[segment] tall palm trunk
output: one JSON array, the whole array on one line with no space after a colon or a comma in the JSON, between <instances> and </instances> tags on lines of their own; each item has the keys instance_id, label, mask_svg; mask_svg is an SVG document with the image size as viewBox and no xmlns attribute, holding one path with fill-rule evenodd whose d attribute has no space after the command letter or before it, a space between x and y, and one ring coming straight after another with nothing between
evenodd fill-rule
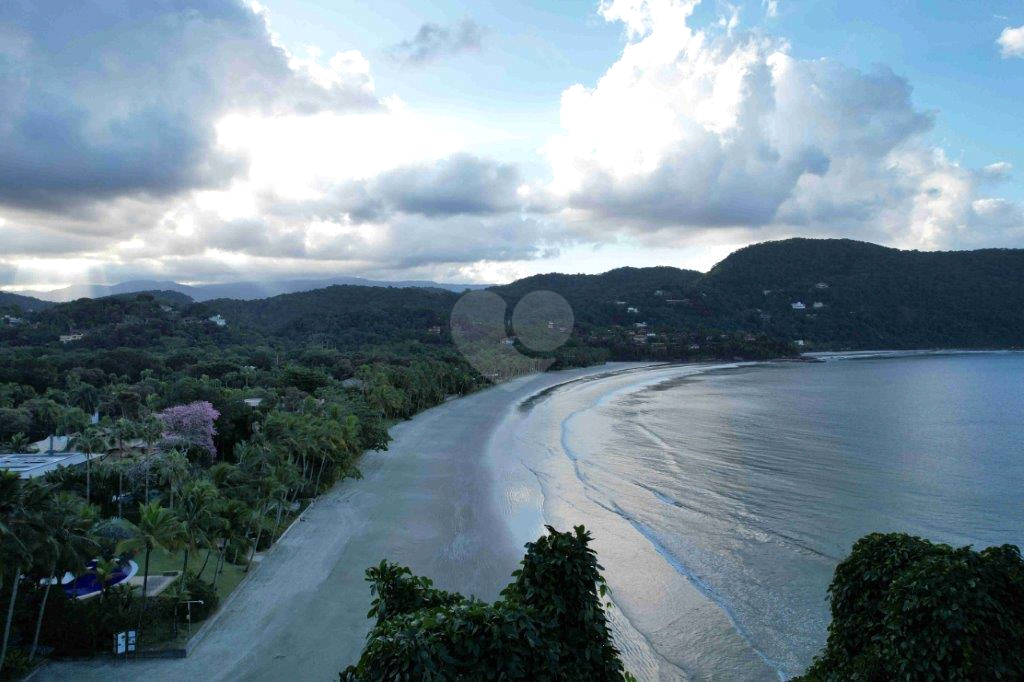
<instances>
[{"instance_id":1,"label":"tall palm trunk","mask_svg":"<svg viewBox=\"0 0 1024 682\"><path fill-rule=\"evenodd\" d=\"M261 538L263 529L261 524L257 534L256 539L252 547L250 555L245 571L246 573L250 570L259 542Z\"/></svg>"},{"instance_id":2,"label":"tall palm trunk","mask_svg":"<svg viewBox=\"0 0 1024 682\"><path fill-rule=\"evenodd\" d=\"M29 658L30 662L34 659L38 645L43 619L48 598L53 583L57 580L56 576L57 564L55 560L51 569L50 576L44 591L44 596L39 610L33 642L30 651Z\"/></svg>"},{"instance_id":3,"label":"tall palm trunk","mask_svg":"<svg viewBox=\"0 0 1024 682\"><path fill-rule=\"evenodd\" d=\"M0 671L2 671L8 648L10 634L15 606L17 593L21 577L20 566L16 566L15 570L10 602L5 624L2 648L0 648Z\"/></svg>"},{"instance_id":4,"label":"tall palm trunk","mask_svg":"<svg viewBox=\"0 0 1024 682\"><path fill-rule=\"evenodd\" d=\"M180 601L183 594L185 583L187 576L187 571L189 559L189 549L187 546L184 550L183 566L181 578L179 586L179 592L178 596Z\"/></svg>"},{"instance_id":5,"label":"tall palm trunk","mask_svg":"<svg viewBox=\"0 0 1024 682\"><path fill-rule=\"evenodd\" d=\"M277 534L281 524L284 501L285 503L286 499L284 500L279 500L277 504L277 510L275 526L274 531L272 536L272 540L276 541L278 536Z\"/></svg>"},{"instance_id":6,"label":"tall palm trunk","mask_svg":"<svg viewBox=\"0 0 1024 682\"><path fill-rule=\"evenodd\" d=\"M199 572L197 575L197 579L201 579L201 578L204 573L211 556L213 552L212 548L209 548L207 552L206 556Z\"/></svg>"},{"instance_id":7,"label":"tall palm trunk","mask_svg":"<svg viewBox=\"0 0 1024 682\"><path fill-rule=\"evenodd\" d=\"M138 647L141 648L141 639L143 619L146 609L147 604L148 574L152 545L147 541L146 548L146 553L142 593L142 602L139 614L138 625L137 629L138 633Z\"/></svg>"},{"instance_id":8,"label":"tall palm trunk","mask_svg":"<svg viewBox=\"0 0 1024 682\"><path fill-rule=\"evenodd\" d=\"M189 549L187 545L184 550L183 568L179 582L178 595L178 602L180 603L182 599L187 578L187 572L189 557ZM177 635L178 629L178 623L176 615L177 604L175 608L174 631L175 635Z\"/></svg>"},{"instance_id":9,"label":"tall palm trunk","mask_svg":"<svg viewBox=\"0 0 1024 682\"><path fill-rule=\"evenodd\" d=\"M320 488L321 478L328 458L325 455L321 461L321 462L317 476L314 491L315 495L319 496L320 492Z\"/></svg>"},{"instance_id":10,"label":"tall palm trunk","mask_svg":"<svg viewBox=\"0 0 1024 682\"><path fill-rule=\"evenodd\" d=\"M228 544L228 539L229 538L225 537L221 546L220 554L214 580L222 573L225 560L227 546Z\"/></svg>"}]
</instances>

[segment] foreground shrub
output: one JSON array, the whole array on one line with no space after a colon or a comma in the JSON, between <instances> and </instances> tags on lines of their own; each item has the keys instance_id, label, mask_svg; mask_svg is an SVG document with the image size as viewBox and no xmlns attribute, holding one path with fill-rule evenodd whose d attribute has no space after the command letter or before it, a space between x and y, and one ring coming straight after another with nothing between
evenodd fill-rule
<instances>
[{"instance_id":1,"label":"foreground shrub","mask_svg":"<svg viewBox=\"0 0 1024 682\"><path fill-rule=\"evenodd\" d=\"M837 567L830 589L832 620L826 645L802 679L806 682L852 680L1024 680L1024 565L1018 548L1009 544L974 552L970 547L954 548L907 535L875 533L856 541L850 556Z\"/></svg>"},{"instance_id":2,"label":"foreground shrub","mask_svg":"<svg viewBox=\"0 0 1024 682\"><path fill-rule=\"evenodd\" d=\"M550 680L608 682L632 679L624 670L612 640L601 601L606 589L594 551L588 547L591 535L580 525L571 533L561 533L548 526L548 534L529 544L520 569L512 573L515 580L502 591L502 599L492 605L435 588L428 578L413 576L409 569L385 562L366 571L375 598L369 616L377 618L359 662L340 673L341 682L365 682L387 680Z\"/></svg>"}]
</instances>

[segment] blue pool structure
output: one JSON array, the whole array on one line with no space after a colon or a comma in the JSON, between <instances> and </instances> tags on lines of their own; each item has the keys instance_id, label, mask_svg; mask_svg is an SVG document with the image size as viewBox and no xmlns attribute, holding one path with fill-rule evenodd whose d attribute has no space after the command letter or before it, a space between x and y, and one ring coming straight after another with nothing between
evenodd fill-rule
<instances>
[{"instance_id":1,"label":"blue pool structure","mask_svg":"<svg viewBox=\"0 0 1024 682\"><path fill-rule=\"evenodd\" d=\"M101 586L100 581L94 571L98 561L94 560L87 563L87 572L79 576L66 576L62 584L66 594L71 598L81 599L93 596L101 592ZM129 580L138 573L138 564L133 561L127 561L119 566L106 582L107 588L121 584Z\"/></svg>"}]
</instances>

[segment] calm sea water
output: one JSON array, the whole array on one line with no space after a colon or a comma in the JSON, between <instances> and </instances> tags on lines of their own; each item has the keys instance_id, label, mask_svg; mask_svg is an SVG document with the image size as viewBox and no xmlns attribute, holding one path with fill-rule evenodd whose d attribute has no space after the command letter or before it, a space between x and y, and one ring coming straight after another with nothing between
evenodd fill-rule
<instances>
[{"instance_id":1,"label":"calm sea water","mask_svg":"<svg viewBox=\"0 0 1024 682\"><path fill-rule=\"evenodd\" d=\"M635 622L639 635L693 678L769 679L801 673L824 642L828 620L826 590L835 567L858 537L873 531L902 531L957 545L1024 544L1024 355L1013 353L831 359L823 364L767 364L703 372L665 369L573 386L532 407L516 426L521 448L544 443L545 455L526 462L542 483L546 516L565 524L580 521L621 543L634 543L633 552L603 558L623 586L617 599L627 615L665 609L656 627ZM744 645L724 655L715 637L700 637L701 618L672 619L672 610L682 612L671 580L658 583L664 597L642 603L630 586L661 569L649 550L721 614ZM686 642L685 651L666 651L673 638ZM555 470L567 460L572 478Z\"/></svg>"}]
</instances>

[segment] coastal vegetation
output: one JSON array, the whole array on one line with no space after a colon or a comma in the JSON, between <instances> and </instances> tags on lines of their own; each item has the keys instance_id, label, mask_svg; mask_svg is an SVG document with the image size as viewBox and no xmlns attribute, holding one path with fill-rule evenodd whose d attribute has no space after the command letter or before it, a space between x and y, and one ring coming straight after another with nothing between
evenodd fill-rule
<instances>
[{"instance_id":1,"label":"coastal vegetation","mask_svg":"<svg viewBox=\"0 0 1024 682\"><path fill-rule=\"evenodd\" d=\"M837 568L830 589L832 619L826 646L802 678L801 682L834 682L854 680L1024 680L1024 566L1018 546L1006 545L975 551L968 547L956 548L900 533L882 534L874 533L857 540L850 555Z\"/></svg>"},{"instance_id":2,"label":"coastal vegetation","mask_svg":"<svg viewBox=\"0 0 1024 682\"><path fill-rule=\"evenodd\" d=\"M612 640L602 602L607 590L595 552L588 546L592 536L580 525L571 532L559 532L548 526L546 535L526 545L527 553L498 601L492 604L434 588L431 579L412 575L410 570L384 561L366 571L374 597L368 617L377 619L360 660L340 673L340 682L368 682L380 680L500 680L590 682L614 682L634 679L625 670Z\"/></svg>"}]
</instances>

